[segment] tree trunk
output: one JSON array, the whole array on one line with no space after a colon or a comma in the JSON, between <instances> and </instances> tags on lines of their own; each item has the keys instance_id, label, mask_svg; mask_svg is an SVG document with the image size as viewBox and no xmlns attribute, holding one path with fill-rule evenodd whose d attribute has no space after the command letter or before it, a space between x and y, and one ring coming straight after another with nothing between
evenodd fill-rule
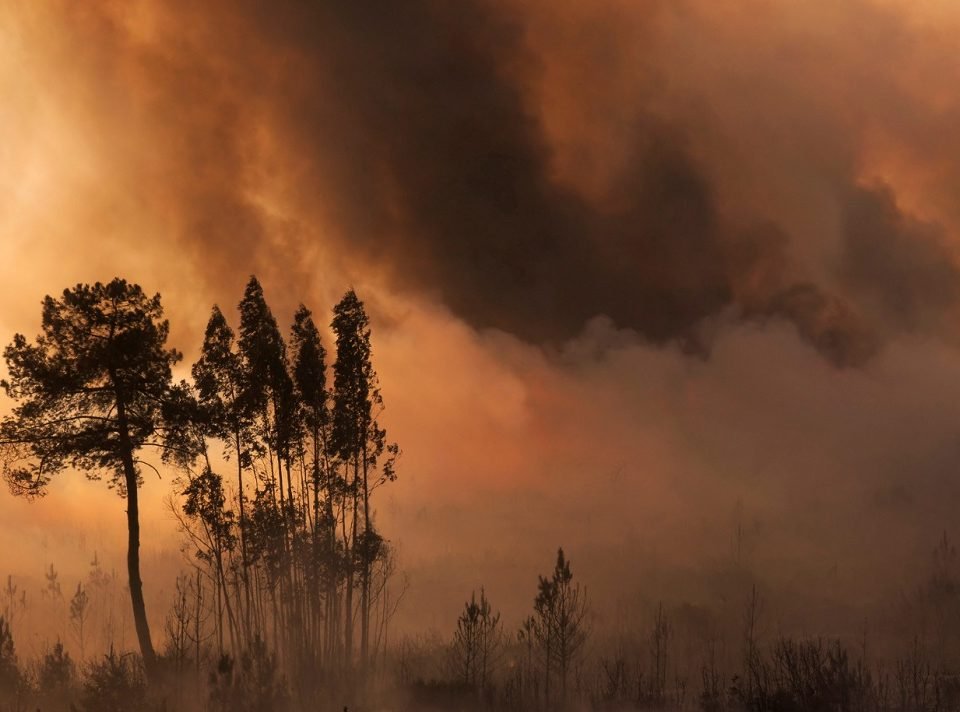
<instances>
[{"instance_id":1,"label":"tree trunk","mask_svg":"<svg viewBox=\"0 0 960 712\"><path fill-rule=\"evenodd\" d=\"M246 520L244 502L243 475L243 462L241 456L241 438L239 428L234 431L237 466L239 514L239 529L241 549L241 568L244 591L244 608L241 618L244 628L244 645L249 644L252 639L251 630L251 590L248 564L249 560L247 551L246 530Z\"/></svg>"},{"instance_id":2,"label":"tree trunk","mask_svg":"<svg viewBox=\"0 0 960 712\"><path fill-rule=\"evenodd\" d=\"M372 562L370 548L371 544L370 537L369 489L368 484L368 465L366 447L363 452L363 483L364 531L364 546L362 550L361 613L361 662L362 668L365 673L368 662L369 628L370 616L370 581Z\"/></svg>"},{"instance_id":3,"label":"tree trunk","mask_svg":"<svg viewBox=\"0 0 960 712\"><path fill-rule=\"evenodd\" d=\"M144 666L148 679L155 676L157 660L151 637L145 609L140 571L140 534L137 478L129 434L124 402L122 398L117 398L117 412L121 459L124 472L127 502L128 547L127 562L129 586L135 626Z\"/></svg>"},{"instance_id":4,"label":"tree trunk","mask_svg":"<svg viewBox=\"0 0 960 712\"><path fill-rule=\"evenodd\" d=\"M352 483L352 515L351 524L350 547L347 552L347 583L345 605L346 606L344 623L345 627L344 636L345 649L344 654L347 669L352 668L353 646L353 600L355 569L354 565L356 556L358 531L357 520L359 515L358 504L358 473L359 465L354 455L354 471Z\"/></svg>"}]
</instances>

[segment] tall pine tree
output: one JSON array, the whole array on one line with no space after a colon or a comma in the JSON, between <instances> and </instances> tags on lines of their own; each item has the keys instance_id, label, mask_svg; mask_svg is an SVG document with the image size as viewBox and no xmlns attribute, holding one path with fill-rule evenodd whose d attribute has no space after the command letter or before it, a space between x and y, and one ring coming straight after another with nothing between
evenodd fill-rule
<instances>
[{"instance_id":1,"label":"tall pine tree","mask_svg":"<svg viewBox=\"0 0 960 712\"><path fill-rule=\"evenodd\" d=\"M159 295L148 297L139 286L118 278L107 284L81 285L65 290L60 298L45 297L42 312L42 332L31 345L20 333L4 351L10 378L1 384L17 405L0 426L3 474L16 494L41 495L54 475L68 468L82 471L92 480L105 475L127 502L128 551L127 571L135 628L148 676L156 671L156 659L146 615L140 569L140 533L138 489L141 483L141 449L151 445L163 448L164 406L172 399L171 368L182 356L166 346L168 323L164 318Z\"/></svg>"}]
</instances>

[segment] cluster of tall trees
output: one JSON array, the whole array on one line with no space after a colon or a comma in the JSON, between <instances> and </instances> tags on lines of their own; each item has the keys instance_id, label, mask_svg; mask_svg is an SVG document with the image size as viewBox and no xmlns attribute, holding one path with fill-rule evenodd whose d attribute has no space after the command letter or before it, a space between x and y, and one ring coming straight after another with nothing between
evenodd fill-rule
<instances>
[{"instance_id":1,"label":"cluster of tall trees","mask_svg":"<svg viewBox=\"0 0 960 712\"><path fill-rule=\"evenodd\" d=\"M389 615L382 595L390 569L390 551L375 524L373 495L380 486L395 479L394 465L399 452L377 420L384 406L371 358L370 325L364 306L352 289L335 305L331 327L337 344L331 379L321 333L309 309L299 306L286 340L256 278L251 278L240 302L237 332L217 306L212 311L190 382L173 383L172 368L183 356L165 345L170 326L163 318L159 294L149 298L140 287L117 278L108 284L80 285L43 301L42 332L33 343L18 334L4 352L9 374L2 387L17 405L0 425L0 460L5 478L17 494L41 496L55 473L72 468L95 480L105 476L127 501L129 587L137 635L148 676L158 666L145 610L140 573L138 491L144 469L155 469L161 462L178 467L178 514L193 545L202 578L197 580L194 620L211 620L213 644L220 654L251 649L266 642L289 666L337 672L368 668Z\"/></svg>"},{"instance_id":2,"label":"cluster of tall trees","mask_svg":"<svg viewBox=\"0 0 960 712\"><path fill-rule=\"evenodd\" d=\"M375 612L390 554L374 522L372 496L381 485L395 478L394 465L398 451L376 419L384 406L371 357L369 320L362 303L352 290L335 306L331 326L336 339L336 357L330 381L320 332L308 308L301 306L294 316L289 341L285 341L256 279L251 279L239 305L239 329L235 335L218 307L210 315L199 359L193 366L193 411L179 434L187 452L200 451L200 467L182 480L184 523L214 584L218 648L247 649L256 639L268 637L288 662L332 669L367 668L385 620ZM227 487L210 454L214 445L232 463L233 487Z\"/></svg>"}]
</instances>

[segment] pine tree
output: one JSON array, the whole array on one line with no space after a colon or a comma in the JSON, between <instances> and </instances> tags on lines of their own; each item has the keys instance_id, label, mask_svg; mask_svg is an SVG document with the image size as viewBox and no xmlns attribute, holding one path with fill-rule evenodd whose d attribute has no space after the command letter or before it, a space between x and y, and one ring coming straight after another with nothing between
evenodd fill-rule
<instances>
[{"instance_id":1,"label":"pine tree","mask_svg":"<svg viewBox=\"0 0 960 712\"><path fill-rule=\"evenodd\" d=\"M89 596L86 590L82 587L82 582L78 582L76 591L70 601L69 610L70 620L78 640L80 651L80 660L82 663L85 659L86 626L89 615Z\"/></svg>"},{"instance_id":2,"label":"pine tree","mask_svg":"<svg viewBox=\"0 0 960 712\"><path fill-rule=\"evenodd\" d=\"M464 604L464 608L457 622L457 627L454 633L454 645L453 650L456 668L464 684L468 685L482 695L486 690L500 643L500 613L494 613L482 587L478 601L475 591L471 595L471 599Z\"/></svg>"},{"instance_id":3,"label":"pine tree","mask_svg":"<svg viewBox=\"0 0 960 712\"><path fill-rule=\"evenodd\" d=\"M573 575L569 563L560 547L554 570L551 577L539 576L538 591L534 604L534 633L539 644L544 664L544 684L546 703L550 705L551 681L555 673L559 677L562 703L566 703L568 674L572 664L580 653L587 637L586 619L588 607L585 590L573 582Z\"/></svg>"},{"instance_id":4,"label":"pine tree","mask_svg":"<svg viewBox=\"0 0 960 712\"><path fill-rule=\"evenodd\" d=\"M169 325L164 319L159 294L149 298L140 287L118 278L108 284L80 285L64 291L59 299L47 296L42 305L42 332L32 345L19 333L4 352L10 378L1 385L17 405L0 426L3 473L15 494L40 496L53 476L66 469L83 470L91 480L107 474L111 486L127 499L128 551L128 576L135 626L145 667L150 675L157 663L145 611L139 557L140 535L138 488L141 482L139 451L150 444L163 448L164 406L171 399L171 368L182 356L166 346Z\"/></svg>"},{"instance_id":5,"label":"pine tree","mask_svg":"<svg viewBox=\"0 0 960 712\"><path fill-rule=\"evenodd\" d=\"M0 615L0 699L16 693L21 683L21 676L18 665L14 642L9 622L4 617Z\"/></svg>"}]
</instances>

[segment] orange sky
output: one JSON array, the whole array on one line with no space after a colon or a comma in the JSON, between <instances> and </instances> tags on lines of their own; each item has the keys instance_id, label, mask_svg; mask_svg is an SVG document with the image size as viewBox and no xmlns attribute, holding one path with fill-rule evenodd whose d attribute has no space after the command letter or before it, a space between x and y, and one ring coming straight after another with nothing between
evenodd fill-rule
<instances>
[{"instance_id":1,"label":"orange sky","mask_svg":"<svg viewBox=\"0 0 960 712\"><path fill-rule=\"evenodd\" d=\"M825 559L854 562L847 584L854 591L893 554L907 558L949 526L960 492L953 483L960 418L960 355L956 351L960 157L956 85L960 14L950 2L677 2L472 0L459 7L423 0L386 19L335 3L305 18L288 2L267 13L261 3L68 2L15 0L0 10L0 340L38 331L40 298L74 283L123 276L163 295L175 346L195 357L211 303L233 308L250 273L257 273L282 323L302 299L322 317L347 286L355 286L373 313L375 360L383 383L387 428L404 450L398 481L383 492L379 513L411 579L406 623L446 626L470 588L485 583L510 615L518 615L559 543L608 600L646 565L692 567L727 555L733 512L744 511L757 530L756 558L771 570L818 571ZM99 485L65 477L44 502L28 505L0 493L0 570L36 577L48 558L68 559L80 530L107 546L123 525L121 504ZM162 506L170 481L146 477L144 546L155 552L176 548L175 526ZM146 576L147 592L170 586Z\"/></svg>"}]
</instances>

